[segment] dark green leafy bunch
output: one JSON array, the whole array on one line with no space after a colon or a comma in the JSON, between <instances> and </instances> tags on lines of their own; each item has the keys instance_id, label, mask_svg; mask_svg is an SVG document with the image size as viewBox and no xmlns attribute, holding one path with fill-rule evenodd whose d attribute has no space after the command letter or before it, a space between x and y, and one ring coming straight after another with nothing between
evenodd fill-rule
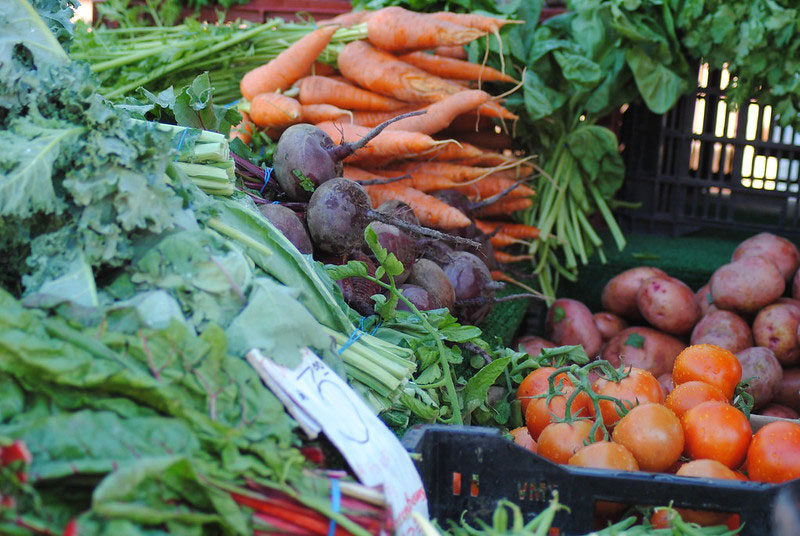
<instances>
[{"instance_id":1,"label":"dark green leafy bunch","mask_svg":"<svg viewBox=\"0 0 800 536\"><path fill-rule=\"evenodd\" d=\"M726 92L728 102L738 105L746 104L751 98L772 105L778 123L800 128L800 26L800 8L795 0L753 0L746 2L728 2L724 0L673 0L667 3L676 14L676 25L684 45L692 56L708 62L711 68L720 69L726 64L735 82Z\"/></svg>"}]
</instances>

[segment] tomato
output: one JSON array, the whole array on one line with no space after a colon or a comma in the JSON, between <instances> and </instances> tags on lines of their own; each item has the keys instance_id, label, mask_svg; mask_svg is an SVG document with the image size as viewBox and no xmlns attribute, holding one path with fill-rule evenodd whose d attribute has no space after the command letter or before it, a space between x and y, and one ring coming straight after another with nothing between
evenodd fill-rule
<instances>
[{"instance_id":1,"label":"tomato","mask_svg":"<svg viewBox=\"0 0 800 536\"><path fill-rule=\"evenodd\" d=\"M582 448L569 458L568 464L571 465L594 468L609 469L629 471L638 471L639 467L632 453L624 446L618 443L607 441L598 441Z\"/></svg>"},{"instance_id":2,"label":"tomato","mask_svg":"<svg viewBox=\"0 0 800 536\"><path fill-rule=\"evenodd\" d=\"M520 402L523 417L526 412L530 397L542 393L547 392L548 388L548 378L556 369L552 367L542 367L531 372L523 379L518 388L516 397Z\"/></svg>"},{"instance_id":3,"label":"tomato","mask_svg":"<svg viewBox=\"0 0 800 536\"><path fill-rule=\"evenodd\" d=\"M681 476L707 478L714 478L732 480L743 480L742 476L716 460L703 459L699 459L683 464L675 475ZM708 526L725 524L731 515L729 512L721 512L687 509L677 509L685 521L696 523L702 526Z\"/></svg>"},{"instance_id":4,"label":"tomato","mask_svg":"<svg viewBox=\"0 0 800 536\"><path fill-rule=\"evenodd\" d=\"M593 422L589 420L579 420L568 423L562 422L549 424L542 431L538 439L537 451L539 455L556 463L566 464L573 455L588 443ZM596 441L602 438L602 433L599 428L595 433L593 439Z\"/></svg>"},{"instance_id":5,"label":"tomato","mask_svg":"<svg viewBox=\"0 0 800 536\"><path fill-rule=\"evenodd\" d=\"M526 427L519 427L510 431L510 434L513 436L515 444L516 444L533 452L537 452L537 444L530 435Z\"/></svg>"},{"instance_id":6,"label":"tomato","mask_svg":"<svg viewBox=\"0 0 800 536\"><path fill-rule=\"evenodd\" d=\"M709 401L700 404L688 410L681 419L685 438L685 454L692 459L708 459L715 460L733 469L739 467L745 459L752 434L752 430L748 419L741 411L726 402L714 401Z\"/></svg>"},{"instance_id":7,"label":"tomato","mask_svg":"<svg viewBox=\"0 0 800 536\"><path fill-rule=\"evenodd\" d=\"M650 523L654 529L666 529L672 527L672 521L675 517L675 510L664 509L660 509L654 511L650 518Z\"/></svg>"},{"instance_id":8,"label":"tomato","mask_svg":"<svg viewBox=\"0 0 800 536\"><path fill-rule=\"evenodd\" d=\"M623 445L633 454L641 470L658 472L668 468L679 459L684 447L684 439L680 421L671 410L660 404L648 403L633 407L615 426L612 436L614 441Z\"/></svg>"},{"instance_id":9,"label":"tomato","mask_svg":"<svg viewBox=\"0 0 800 536\"><path fill-rule=\"evenodd\" d=\"M623 402L624 406L629 409L635 405L651 402L664 403L664 393L658 380L647 370L636 368L631 368L628 375L619 382L612 381L601 378L594 383L593 388L596 393L616 398ZM609 427L613 426L620 418L616 410L616 404L607 400L600 400L599 404L602 418L605 425Z\"/></svg>"},{"instance_id":10,"label":"tomato","mask_svg":"<svg viewBox=\"0 0 800 536\"><path fill-rule=\"evenodd\" d=\"M686 411L699 404L708 401L718 401L727 402L728 400L723 392L718 388L710 384L699 381L688 381L677 386L666 398L665 405L681 418Z\"/></svg>"},{"instance_id":11,"label":"tomato","mask_svg":"<svg viewBox=\"0 0 800 536\"><path fill-rule=\"evenodd\" d=\"M535 398L530 400L525 415L526 426L532 438L538 441L539 436L546 426L556 419L563 419L566 414L566 403L575 389L568 380L565 378L557 384L564 393L563 395L554 395L548 404L545 398ZM593 405L590 398L583 392L579 392L571 404L571 417L593 417Z\"/></svg>"},{"instance_id":12,"label":"tomato","mask_svg":"<svg viewBox=\"0 0 800 536\"><path fill-rule=\"evenodd\" d=\"M687 347L676 358L673 369L673 382L675 386L694 380L702 381L718 387L725 395L729 401L732 398L736 387L741 380L742 370L741 364L734 354L726 349L710 344L700 344Z\"/></svg>"},{"instance_id":13,"label":"tomato","mask_svg":"<svg viewBox=\"0 0 800 536\"><path fill-rule=\"evenodd\" d=\"M747 471L751 480L774 483L785 481L800 477L800 424L784 421L777 421L768 424L757 431L753 438L747 453Z\"/></svg>"}]
</instances>

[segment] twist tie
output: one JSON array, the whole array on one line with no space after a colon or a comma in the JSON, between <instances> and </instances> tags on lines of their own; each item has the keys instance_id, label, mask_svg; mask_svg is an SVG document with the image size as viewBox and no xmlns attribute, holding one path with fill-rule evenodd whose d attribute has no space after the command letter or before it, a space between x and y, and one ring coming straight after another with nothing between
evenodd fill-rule
<instances>
[{"instance_id":1,"label":"twist tie","mask_svg":"<svg viewBox=\"0 0 800 536\"><path fill-rule=\"evenodd\" d=\"M274 168L268 167L267 166L264 170L264 183L260 190L259 189L259 194L263 197L264 190L266 189L267 185L272 173L273 169Z\"/></svg>"},{"instance_id":2,"label":"twist tie","mask_svg":"<svg viewBox=\"0 0 800 536\"><path fill-rule=\"evenodd\" d=\"M240 102L240 99L238 99L228 104L224 105L224 109L225 107L226 109L236 105Z\"/></svg>"},{"instance_id":3,"label":"twist tie","mask_svg":"<svg viewBox=\"0 0 800 536\"><path fill-rule=\"evenodd\" d=\"M181 137L180 137L178 145L176 150L177 150L179 154L186 135L189 129L187 127L182 133ZM174 161L178 160L179 155L178 153L175 157Z\"/></svg>"},{"instance_id":4,"label":"twist tie","mask_svg":"<svg viewBox=\"0 0 800 536\"><path fill-rule=\"evenodd\" d=\"M339 513L341 500L341 492L339 483L337 478L330 478L331 488L331 509L333 513ZM336 521L331 517L328 532L328 536L335 536Z\"/></svg>"}]
</instances>

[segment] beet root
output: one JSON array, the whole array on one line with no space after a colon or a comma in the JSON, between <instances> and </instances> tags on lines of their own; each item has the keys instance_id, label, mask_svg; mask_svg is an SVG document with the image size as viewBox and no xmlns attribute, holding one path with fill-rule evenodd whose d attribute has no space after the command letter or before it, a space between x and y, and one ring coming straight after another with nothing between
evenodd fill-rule
<instances>
[{"instance_id":1,"label":"beet root","mask_svg":"<svg viewBox=\"0 0 800 536\"><path fill-rule=\"evenodd\" d=\"M431 260L425 259L419 259L413 264L408 283L421 287L427 291L433 302L434 308L446 308L452 312L455 305L455 291L449 279L440 266Z\"/></svg>"},{"instance_id":2,"label":"beet root","mask_svg":"<svg viewBox=\"0 0 800 536\"><path fill-rule=\"evenodd\" d=\"M368 316L374 314L374 307L375 303L371 298L373 295L382 293L382 288L376 283L367 279L359 277L350 277L338 280L335 282L341 290L345 301L349 306L363 316ZM365 254L359 251L353 251L345 261L342 257L325 257L322 261L326 263L339 265L343 264L348 260L360 261L366 263L368 275L375 276L376 266L372 260Z\"/></svg>"},{"instance_id":3,"label":"beet root","mask_svg":"<svg viewBox=\"0 0 800 536\"><path fill-rule=\"evenodd\" d=\"M312 194L311 190L332 178L341 176L343 169L342 161L333 159L330 152L337 144L324 132L311 124L297 124L286 129L279 139L274 152L274 176L283 190L290 198L298 200L307 200ZM311 182L303 187L302 179L296 175L303 174Z\"/></svg>"},{"instance_id":4,"label":"beet root","mask_svg":"<svg viewBox=\"0 0 800 536\"><path fill-rule=\"evenodd\" d=\"M378 212L385 214L389 216L396 217L405 222L414 225L421 225L419 220L409 205L399 200L390 200L381 204L377 209Z\"/></svg>"},{"instance_id":5,"label":"beet root","mask_svg":"<svg viewBox=\"0 0 800 536\"><path fill-rule=\"evenodd\" d=\"M404 284L399 287L400 290L403 296L411 302L418 310L423 311L431 310L436 308L428 292L423 288L416 285ZM399 301L396 308L399 310L409 311L410 309L403 301Z\"/></svg>"},{"instance_id":6,"label":"beet root","mask_svg":"<svg viewBox=\"0 0 800 536\"><path fill-rule=\"evenodd\" d=\"M313 248L311 240L303 222L295 212L284 206L277 204L268 204L260 206L259 210L266 219L273 225L303 254L313 254Z\"/></svg>"},{"instance_id":7,"label":"beet root","mask_svg":"<svg viewBox=\"0 0 800 536\"><path fill-rule=\"evenodd\" d=\"M455 252L450 262L443 267L444 272L450 281L454 289L456 298L456 315L461 322L474 324L478 323L486 317L492 308L495 296L495 286L492 280L490 271L482 260L469 252Z\"/></svg>"},{"instance_id":8,"label":"beet root","mask_svg":"<svg viewBox=\"0 0 800 536\"><path fill-rule=\"evenodd\" d=\"M404 267L404 272L394 278L395 284L400 285L406 281L411 273L411 269L417 257L416 243L410 236L393 225L380 222L373 222L368 225L375 233L379 244L389 252L393 254Z\"/></svg>"}]
</instances>

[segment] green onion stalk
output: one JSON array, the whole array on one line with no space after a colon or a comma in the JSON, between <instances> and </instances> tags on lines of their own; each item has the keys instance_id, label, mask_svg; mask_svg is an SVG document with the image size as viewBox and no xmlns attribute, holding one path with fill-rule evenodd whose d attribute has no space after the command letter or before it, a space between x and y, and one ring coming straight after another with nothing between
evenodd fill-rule
<instances>
[{"instance_id":1,"label":"green onion stalk","mask_svg":"<svg viewBox=\"0 0 800 536\"><path fill-rule=\"evenodd\" d=\"M272 19L262 24L239 21L221 24L202 23L192 20L180 25L125 28L89 28L83 25L77 29L70 54L73 59L88 61L101 83L100 94L116 102L133 95L141 87L156 93L171 86L178 88L189 85L198 74L207 71L214 86L214 96L218 102L232 102L240 98L239 81L246 72L268 62L295 42L315 29L314 23L285 22L281 19ZM337 30L328 46L319 57L319 61L334 65L339 50L346 42L366 38L366 24Z\"/></svg>"}]
</instances>

